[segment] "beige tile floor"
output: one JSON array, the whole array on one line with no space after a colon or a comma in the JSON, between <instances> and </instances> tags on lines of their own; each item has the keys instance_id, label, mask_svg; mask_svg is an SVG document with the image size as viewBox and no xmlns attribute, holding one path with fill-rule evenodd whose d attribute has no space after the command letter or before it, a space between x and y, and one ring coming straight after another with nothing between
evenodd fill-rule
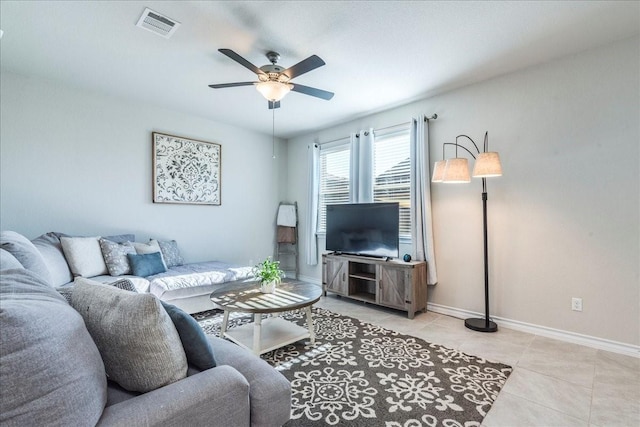
<instances>
[{"instance_id":1,"label":"beige tile floor","mask_svg":"<svg viewBox=\"0 0 640 427\"><path fill-rule=\"evenodd\" d=\"M640 427L640 359L503 328L492 334L475 332L464 327L464 322L459 319L430 312L417 314L413 320L409 320L403 312L382 308L330 295L321 299L316 306L420 338L474 355L513 366L514 370L483 423L483 427L571 426L607 427L611 426Z\"/></svg>"}]
</instances>

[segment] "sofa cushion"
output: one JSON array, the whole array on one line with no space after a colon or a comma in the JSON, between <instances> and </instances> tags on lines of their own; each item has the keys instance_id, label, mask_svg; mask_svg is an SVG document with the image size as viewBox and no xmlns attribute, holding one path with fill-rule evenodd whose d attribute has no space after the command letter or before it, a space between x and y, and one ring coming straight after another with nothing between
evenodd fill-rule
<instances>
[{"instance_id":1,"label":"sofa cushion","mask_svg":"<svg viewBox=\"0 0 640 427\"><path fill-rule=\"evenodd\" d=\"M176 240L166 241L157 240L158 244L161 250L162 255L168 269L169 267L179 266L184 264L184 260L179 251Z\"/></svg>"},{"instance_id":2,"label":"sofa cushion","mask_svg":"<svg viewBox=\"0 0 640 427\"><path fill-rule=\"evenodd\" d=\"M108 377L127 390L145 392L164 386L186 377L187 369L187 360L177 331L170 318L157 298L150 294L138 294L81 278L76 280L72 298L72 305L81 315L102 356Z\"/></svg>"},{"instance_id":3,"label":"sofa cushion","mask_svg":"<svg viewBox=\"0 0 640 427\"><path fill-rule=\"evenodd\" d=\"M37 237L31 241L43 257L46 264L51 275L52 286L59 286L73 281L73 276L64 255L59 237L54 232L50 232Z\"/></svg>"},{"instance_id":4,"label":"sofa cushion","mask_svg":"<svg viewBox=\"0 0 640 427\"><path fill-rule=\"evenodd\" d=\"M181 340L187 359L188 363L201 370L205 370L215 367L216 363L214 353L210 343L201 327L193 317L174 305L161 301L163 306L169 315L177 330Z\"/></svg>"},{"instance_id":5,"label":"sofa cushion","mask_svg":"<svg viewBox=\"0 0 640 427\"><path fill-rule=\"evenodd\" d=\"M20 263L23 267L37 274L48 284L52 284L51 276L44 259L32 242L22 235L13 231L2 231L0 234L0 241L1 247L13 255Z\"/></svg>"},{"instance_id":6,"label":"sofa cushion","mask_svg":"<svg viewBox=\"0 0 640 427\"><path fill-rule=\"evenodd\" d=\"M131 274L131 267L126 254L136 254L136 251L131 242L117 243L104 238L100 238L99 243L105 263L107 267L108 271L111 276L118 276L127 274Z\"/></svg>"},{"instance_id":7,"label":"sofa cushion","mask_svg":"<svg viewBox=\"0 0 640 427\"><path fill-rule=\"evenodd\" d=\"M67 260L71 270L74 276L87 277L91 277L109 273L103 257L99 242L100 237L61 237L60 239L64 254Z\"/></svg>"},{"instance_id":8,"label":"sofa cushion","mask_svg":"<svg viewBox=\"0 0 640 427\"><path fill-rule=\"evenodd\" d=\"M13 269L20 269L24 268L22 264L9 252L4 249L0 249L0 270Z\"/></svg>"},{"instance_id":9,"label":"sofa cushion","mask_svg":"<svg viewBox=\"0 0 640 427\"><path fill-rule=\"evenodd\" d=\"M161 254L158 251L153 253L143 254L127 254L133 274L137 276L145 277L161 273L167 270L162 260Z\"/></svg>"},{"instance_id":10,"label":"sofa cushion","mask_svg":"<svg viewBox=\"0 0 640 427\"><path fill-rule=\"evenodd\" d=\"M107 390L104 366L97 348L85 327L82 317L52 288L38 276L27 270L3 270L0 279L0 299L3 305L0 314L0 425L95 425L101 416L107 397Z\"/></svg>"}]
</instances>

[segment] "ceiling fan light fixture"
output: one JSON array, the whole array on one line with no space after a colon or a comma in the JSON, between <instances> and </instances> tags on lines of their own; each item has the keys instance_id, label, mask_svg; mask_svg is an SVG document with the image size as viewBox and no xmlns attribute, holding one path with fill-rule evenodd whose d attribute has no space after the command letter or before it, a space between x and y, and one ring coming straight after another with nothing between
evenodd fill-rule
<instances>
[{"instance_id":1,"label":"ceiling fan light fixture","mask_svg":"<svg viewBox=\"0 0 640 427\"><path fill-rule=\"evenodd\" d=\"M277 81L269 80L267 81L262 81L255 84L257 90L268 100L274 102L280 101L293 87L293 84L279 82Z\"/></svg>"}]
</instances>

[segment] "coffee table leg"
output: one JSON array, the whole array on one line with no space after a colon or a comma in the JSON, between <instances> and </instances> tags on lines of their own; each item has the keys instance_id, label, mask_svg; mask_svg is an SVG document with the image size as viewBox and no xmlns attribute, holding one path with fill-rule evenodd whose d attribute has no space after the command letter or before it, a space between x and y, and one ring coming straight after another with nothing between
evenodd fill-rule
<instances>
[{"instance_id":1,"label":"coffee table leg","mask_svg":"<svg viewBox=\"0 0 640 427\"><path fill-rule=\"evenodd\" d=\"M229 312L228 310L225 310L223 316L223 321L220 330L220 338L224 338L224 334L225 334L228 328Z\"/></svg>"},{"instance_id":2,"label":"coffee table leg","mask_svg":"<svg viewBox=\"0 0 640 427\"><path fill-rule=\"evenodd\" d=\"M261 328L262 314L256 313L254 316L254 325L253 346L253 350L256 355L260 355Z\"/></svg>"},{"instance_id":3,"label":"coffee table leg","mask_svg":"<svg viewBox=\"0 0 640 427\"><path fill-rule=\"evenodd\" d=\"M308 306L305 308L306 312L307 322L310 338L311 345L315 343L315 337L314 326L313 322L311 306Z\"/></svg>"}]
</instances>

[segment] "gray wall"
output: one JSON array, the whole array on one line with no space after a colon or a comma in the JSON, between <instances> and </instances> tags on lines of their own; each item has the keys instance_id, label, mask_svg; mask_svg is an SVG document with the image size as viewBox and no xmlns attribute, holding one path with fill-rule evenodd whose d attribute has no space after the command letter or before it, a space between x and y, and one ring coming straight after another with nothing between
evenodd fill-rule
<instances>
[{"instance_id":1,"label":"gray wall","mask_svg":"<svg viewBox=\"0 0 640 427\"><path fill-rule=\"evenodd\" d=\"M291 140L286 150L279 142L277 161L271 159L271 137L163 109L5 73L0 78L0 226L33 237L51 230L87 235L135 232L141 241L151 237L176 239L188 261L215 259L244 263L272 254L275 210L280 199L298 200L302 227L306 224L307 145L317 139L325 141L345 136L361 128L387 126L403 122L420 113L438 113L439 119L431 123L431 160L441 156L441 144L464 132L479 141L488 129L491 148L501 153L505 176L489 181L489 231L493 314L507 319L636 345L640 344L639 227L640 187L639 152L640 130L639 38L634 38L490 80ZM480 182L463 185L433 185L434 227L439 284L430 288L429 302L443 306L482 312L483 304ZM151 132L155 131L222 143L222 207L152 204L151 199ZM302 275L320 281L320 268L302 264ZM572 312L569 305L572 296L584 298L584 312Z\"/></svg>"},{"instance_id":2,"label":"gray wall","mask_svg":"<svg viewBox=\"0 0 640 427\"><path fill-rule=\"evenodd\" d=\"M222 260L246 264L273 253L275 213L286 184L286 150L282 141L278 141L278 159L273 161L271 136L257 133L159 108L71 88L3 72L1 78L1 106L0 163L1 167L0 228L15 230L31 238L48 231L58 231L80 235L103 235L133 231L141 242L149 238L176 239L187 261ZM151 134L152 130L222 144L222 206L153 204L152 199L152 165Z\"/></svg>"},{"instance_id":3,"label":"gray wall","mask_svg":"<svg viewBox=\"0 0 640 427\"><path fill-rule=\"evenodd\" d=\"M352 131L370 127L383 127L408 121L412 115L437 113L440 118L430 123L431 161L442 157L442 143L454 141L456 134L468 134L480 144L485 131L489 131L489 148L500 152L505 175L488 181L491 300L491 314L516 321L636 345L640 344L639 227L640 190L639 185L640 98L639 39L633 38L456 90L289 141L289 197L301 203L302 227L307 223L307 146L315 140L326 141L346 136ZM466 185L432 184L432 195L436 257L440 282L429 289L429 302L443 306L478 312L484 312L481 182L475 180ZM302 264L302 275L319 280L321 267ZM571 311L571 297L583 297L584 312ZM324 242L320 239L319 250L324 251Z\"/></svg>"}]
</instances>

